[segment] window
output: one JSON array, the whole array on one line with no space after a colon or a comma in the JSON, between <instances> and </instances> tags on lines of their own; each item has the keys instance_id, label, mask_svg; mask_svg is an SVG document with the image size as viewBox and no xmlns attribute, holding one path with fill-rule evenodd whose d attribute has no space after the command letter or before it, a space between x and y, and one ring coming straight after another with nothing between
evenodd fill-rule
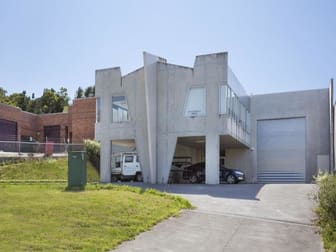
<instances>
[{"instance_id":1,"label":"window","mask_svg":"<svg viewBox=\"0 0 336 252\"><path fill-rule=\"evenodd\" d=\"M234 93L230 87L229 91L230 97L229 104L229 108L230 114L234 119L234 109L235 97L236 97Z\"/></svg>"},{"instance_id":2,"label":"window","mask_svg":"<svg viewBox=\"0 0 336 252\"><path fill-rule=\"evenodd\" d=\"M112 122L120 122L127 121L129 120L128 109L128 105L125 96L113 96L112 99Z\"/></svg>"},{"instance_id":3,"label":"window","mask_svg":"<svg viewBox=\"0 0 336 252\"><path fill-rule=\"evenodd\" d=\"M245 111L246 111L245 107L241 104L240 105L240 112L239 119L240 123L244 130L245 130L245 119L246 121L245 116Z\"/></svg>"},{"instance_id":4,"label":"window","mask_svg":"<svg viewBox=\"0 0 336 252\"><path fill-rule=\"evenodd\" d=\"M206 89L204 88L191 88L189 92L187 98L187 100L185 110L185 116L191 117L202 116L206 114Z\"/></svg>"},{"instance_id":5,"label":"window","mask_svg":"<svg viewBox=\"0 0 336 252\"><path fill-rule=\"evenodd\" d=\"M102 98L98 97L96 99L96 122L100 122L101 118L101 99Z\"/></svg>"},{"instance_id":6,"label":"window","mask_svg":"<svg viewBox=\"0 0 336 252\"><path fill-rule=\"evenodd\" d=\"M125 156L125 163L133 163L133 156Z\"/></svg>"},{"instance_id":7,"label":"window","mask_svg":"<svg viewBox=\"0 0 336 252\"><path fill-rule=\"evenodd\" d=\"M220 105L219 110L220 108L219 113L222 114L226 114L227 112L227 107L228 103L227 105L228 95L228 86L226 85L221 85L220 88Z\"/></svg>"},{"instance_id":8,"label":"window","mask_svg":"<svg viewBox=\"0 0 336 252\"><path fill-rule=\"evenodd\" d=\"M239 120L240 108L240 104L237 96L235 95L234 94L233 109L234 117L236 122L240 121Z\"/></svg>"},{"instance_id":9,"label":"window","mask_svg":"<svg viewBox=\"0 0 336 252\"><path fill-rule=\"evenodd\" d=\"M247 132L250 133L251 131L251 117L249 112L247 110L247 123L246 124L247 128Z\"/></svg>"}]
</instances>

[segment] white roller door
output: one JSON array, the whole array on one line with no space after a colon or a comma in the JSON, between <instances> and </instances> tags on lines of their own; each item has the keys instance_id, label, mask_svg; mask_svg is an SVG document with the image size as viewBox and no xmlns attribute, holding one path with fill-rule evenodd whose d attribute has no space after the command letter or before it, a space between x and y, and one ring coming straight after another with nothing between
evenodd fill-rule
<instances>
[{"instance_id":1,"label":"white roller door","mask_svg":"<svg viewBox=\"0 0 336 252\"><path fill-rule=\"evenodd\" d=\"M306 145L305 136L305 118L293 118L291 119L267 120L261 120L257 122L257 163L258 167L257 176L258 182L266 183L279 182L305 182L305 171L306 167L305 162Z\"/></svg>"}]
</instances>

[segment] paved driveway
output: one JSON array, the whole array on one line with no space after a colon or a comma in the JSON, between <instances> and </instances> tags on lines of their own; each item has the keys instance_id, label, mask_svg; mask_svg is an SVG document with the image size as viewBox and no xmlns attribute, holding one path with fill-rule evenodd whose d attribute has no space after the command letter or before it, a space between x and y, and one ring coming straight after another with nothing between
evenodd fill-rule
<instances>
[{"instance_id":1,"label":"paved driveway","mask_svg":"<svg viewBox=\"0 0 336 252\"><path fill-rule=\"evenodd\" d=\"M240 251L258 252L265 251L277 252L284 251L301 251L310 252L323 251L321 241L316 229L312 224L314 217L313 211L314 205L311 195L316 189L315 185L307 184L239 184L232 185L150 185L156 189L180 195L191 201L193 205L197 207L195 210L185 211L178 218L171 218L157 225L151 230L137 236L135 240L123 243L115 250L120 252L141 251L175 252L196 251L205 251L218 252L227 251L231 252Z\"/></svg>"}]
</instances>

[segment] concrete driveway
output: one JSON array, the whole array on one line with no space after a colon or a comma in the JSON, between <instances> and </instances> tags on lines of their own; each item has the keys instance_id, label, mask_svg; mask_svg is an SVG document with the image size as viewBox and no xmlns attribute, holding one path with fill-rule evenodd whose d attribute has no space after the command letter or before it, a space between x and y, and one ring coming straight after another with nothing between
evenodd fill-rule
<instances>
[{"instance_id":1,"label":"concrete driveway","mask_svg":"<svg viewBox=\"0 0 336 252\"><path fill-rule=\"evenodd\" d=\"M259 252L264 251L278 252L283 251L301 251L310 252L323 251L323 247L316 228L312 223L315 217L313 212L314 204L311 195L316 189L316 185L308 184L239 184L237 185L150 185L156 189L180 195L191 201L193 205L197 207L195 210L185 211L178 218L171 218L157 225L151 230L137 236L135 240L123 243L115 251L123 252L138 251L180 252L191 251L228 251L232 252L239 251ZM135 184L146 187L144 184Z\"/></svg>"}]
</instances>

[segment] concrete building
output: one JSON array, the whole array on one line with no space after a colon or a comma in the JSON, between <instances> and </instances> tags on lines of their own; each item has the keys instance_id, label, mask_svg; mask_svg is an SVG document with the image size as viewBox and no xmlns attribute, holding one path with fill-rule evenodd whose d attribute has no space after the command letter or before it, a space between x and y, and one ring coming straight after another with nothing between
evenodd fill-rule
<instances>
[{"instance_id":1,"label":"concrete building","mask_svg":"<svg viewBox=\"0 0 336 252\"><path fill-rule=\"evenodd\" d=\"M329 97L331 93L328 88L322 89L249 96L228 65L228 53L220 53L197 56L193 68L168 63L165 59L144 52L144 66L122 77L120 67L96 70L96 114L95 137L101 144L101 182L110 182L111 154L123 150L137 150L145 182L154 183L167 183L172 164L205 162L205 184L219 184L219 165L239 169L245 172L247 182L310 182L319 169L329 170L331 148L330 147L330 106Z\"/></svg>"}]
</instances>

